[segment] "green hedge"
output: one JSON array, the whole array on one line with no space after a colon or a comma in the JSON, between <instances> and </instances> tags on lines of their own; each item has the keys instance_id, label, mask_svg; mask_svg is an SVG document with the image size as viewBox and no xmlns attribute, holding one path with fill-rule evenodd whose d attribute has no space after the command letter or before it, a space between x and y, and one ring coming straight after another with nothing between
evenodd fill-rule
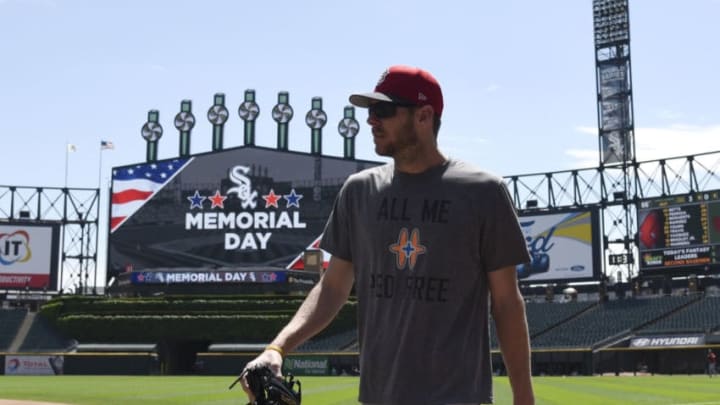
<instances>
[{"instance_id":1,"label":"green hedge","mask_svg":"<svg viewBox=\"0 0 720 405\"><path fill-rule=\"evenodd\" d=\"M279 313L294 313L303 301L303 297L286 298L288 297L269 298L264 296L255 298L251 297L245 297L236 299L216 298L180 298L176 297L158 298L118 298L100 299L87 297L65 297L51 301L43 306L41 310L48 318L56 318L64 314L129 314L161 314L222 313L229 314L249 312L264 313L273 311Z\"/></svg>"},{"instance_id":2,"label":"green hedge","mask_svg":"<svg viewBox=\"0 0 720 405\"><path fill-rule=\"evenodd\" d=\"M245 296L240 298L214 297L204 298L188 297L116 298L88 297L60 297L44 305L40 312L65 335L81 342L134 343L156 342L165 339L207 340L218 342L267 342L290 320L305 297L270 297L266 296L252 297ZM356 303L350 300L341 310L337 317L318 337L339 333L356 327Z\"/></svg>"},{"instance_id":3,"label":"green hedge","mask_svg":"<svg viewBox=\"0 0 720 405\"><path fill-rule=\"evenodd\" d=\"M85 315L68 315L57 320L56 325L65 334L81 342L134 343L156 342L167 339L226 341L259 342L267 341L278 332L282 326L290 320L290 315L282 316L222 315L149 315L133 316L125 315L107 316Z\"/></svg>"}]
</instances>

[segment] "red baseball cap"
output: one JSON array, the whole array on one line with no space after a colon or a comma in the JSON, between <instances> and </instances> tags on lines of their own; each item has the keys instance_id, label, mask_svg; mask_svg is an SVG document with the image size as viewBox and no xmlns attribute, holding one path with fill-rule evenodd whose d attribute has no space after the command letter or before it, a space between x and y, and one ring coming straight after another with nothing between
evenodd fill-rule
<instances>
[{"instance_id":1,"label":"red baseball cap","mask_svg":"<svg viewBox=\"0 0 720 405\"><path fill-rule=\"evenodd\" d=\"M428 72L419 68L402 65L396 65L388 68L381 76L375 88L373 93L354 94L349 97L350 103L358 107L366 108L373 103L381 101L413 104L418 106L431 105L436 115L440 118L443 108L443 98L441 89L437 80Z\"/></svg>"}]
</instances>

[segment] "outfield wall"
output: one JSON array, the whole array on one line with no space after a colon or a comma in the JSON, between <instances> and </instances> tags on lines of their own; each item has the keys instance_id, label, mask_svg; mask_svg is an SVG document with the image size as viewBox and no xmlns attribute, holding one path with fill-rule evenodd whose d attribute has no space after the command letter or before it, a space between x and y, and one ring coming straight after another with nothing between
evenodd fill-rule
<instances>
[{"instance_id":1,"label":"outfield wall","mask_svg":"<svg viewBox=\"0 0 720 405\"><path fill-rule=\"evenodd\" d=\"M345 352L321 352L317 353L299 353L290 355L284 360L283 373L291 373L295 375L336 375L345 374L349 375L358 374L359 370L358 354ZM249 361L253 360L259 353L206 352L197 354L196 363L196 369L199 374L208 375L238 375Z\"/></svg>"},{"instance_id":2,"label":"outfield wall","mask_svg":"<svg viewBox=\"0 0 720 405\"><path fill-rule=\"evenodd\" d=\"M712 348L717 353L720 348L720 344L714 346L658 348L649 349L621 348L610 348L599 351L593 355L594 374L601 374L613 373L617 375L624 373L641 373L673 375L678 374L702 374L706 372L706 357L708 348Z\"/></svg>"},{"instance_id":3,"label":"outfield wall","mask_svg":"<svg viewBox=\"0 0 720 405\"><path fill-rule=\"evenodd\" d=\"M547 375L582 375L640 373L663 374L701 374L706 372L705 354L708 348L713 348L716 352L720 351L720 346L685 347L650 349L612 348L595 351L588 349L546 350L532 350L532 372L534 376ZM289 371L296 375L331 375L342 373L351 374L356 371L359 363L357 353L340 352L342 353L304 353L291 355L285 360L284 371ZM237 353L217 352L217 353L197 353L197 370L199 374L216 375L238 374L245 364L255 358L258 353ZM506 375L501 353L493 350L492 354L493 374Z\"/></svg>"},{"instance_id":4,"label":"outfield wall","mask_svg":"<svg viewBox=\"0 0 720 405\"><path fill-rule=\"evenodd\" d=\"M59 375L63 374L70 375L155 375L161 373L157 353L130 353L126 352L106 353L89 353L0 353L0 364L4 365L0 370L0 374L11 375Z\"/></svg>"},{"instance_id":5,"label":"outfield wall","mask_svg":"<svg viewBox=\"0 0 720 405\"><path fill-rule=\"evenodd\" d=\"M640 373L673 375L678 374L702 374L706 372L706 354L709 347L716 352L720 351L720 344L707 346L644 349L628 348L611 348L594 351L587 349L565 350L536 350L532 352L532 372L534 376L549 375L559 375L636 374ZM59 374L78 375L144 375L169 374L155 352L97 352L75 353L0 353L0 374L45 375ZM314 375L355 375L359 373L358 353L342 352L294 353L285 359L283 372L299 376ZM238 375L248 362L255 358L259 353L241 352L203 352L197 353L192 373L200 375ZM501 354L497 351L492 351L493 374L506 375Z\"/></svg>"}]
</instances>

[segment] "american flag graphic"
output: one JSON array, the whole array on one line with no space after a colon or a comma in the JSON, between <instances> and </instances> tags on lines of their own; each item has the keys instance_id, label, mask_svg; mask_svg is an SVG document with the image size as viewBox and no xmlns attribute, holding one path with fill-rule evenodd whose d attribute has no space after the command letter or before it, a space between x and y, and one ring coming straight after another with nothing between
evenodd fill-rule
<instances>
[{"instance_id":1,"label":"american flag graphic","mask_svg":"<svg viewBox=\"0 0 720 405\"><path fill-rule=\"evenodd\" d=\"M316 238L306 249L315 249L323 251L323 269L327 269L331 255L327 252L319 248L322 237L322 234ZM305 252L301 252L292 262L286 266L286 269L291 270L304 270L303 253Z\"/></svg>"},{"instance_id":2,"label":"american flag graphic","mask_svg":"<svg viewBox=\"0 0 720 405\"><path fill-rule=\"evenodd\" d=\"M110 231L113 232L136 212L179 173L193 158L187 159L174 159L169 161L149 163L116 169L113 172Z\"/></svg>"}]
</instances>

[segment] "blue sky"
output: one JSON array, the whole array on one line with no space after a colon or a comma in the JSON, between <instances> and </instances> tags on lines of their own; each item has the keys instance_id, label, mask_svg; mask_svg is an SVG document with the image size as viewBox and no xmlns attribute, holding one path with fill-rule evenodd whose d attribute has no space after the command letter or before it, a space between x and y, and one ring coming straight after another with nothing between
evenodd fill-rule
<instances>
[{"instance_id":1,"label":"blue sky","mask_svg":"<svg viewBox=\"0 0 720 405\"><path fill-rule=\"evenodd\" d=\"M0 136L4 151L0 164L0 185L62 187L65 181L66 143L77 145L77 151L68 155L67 175L69 187L95 187L109 181L111 167L144 161L146 145L139 133L150 109L158 109L165 134L159 143L159 159L177 155L178 133L171 122L183 99L191 99L197 120L190 149L195 153L210 151L212 130L205 116L215 93L224 92L231 116L225 128L225 147L242 145L242 125L236 111L246 89L255 89L261 112L257 122L257 144L275 147L276 126L269 115L280 91L287 91L296 114L290 125L290 150L309 151L310 132L303 119L314 96L322 97L329 121L324 131L323 153L342 156L342 141L335 131L350 92L371 90L384 68L395 63L425 67L439 79L445 95L445 109L439 141L442 151L503 176L597 166L599 160L592 11L592 0L423 1L415 0L349 2L325 0L288 1L162 1L0 0ZM643 160L720 150L720 79L717 73L720 0L630 0L631 51L637 156ZM362 123L356 142L357 158L375 159L364 110L357 113ZM116 149L103 152L100 172L100 140L112 141Z\"/></svg>"},{"instance_id":2,"label":"blue sky","mask_svg":"<svg viewBox=\"0 0 720 405\"><path fill-rule=\"evenodd\" d=\"M269 114L279 91L288 91L296 114L290 125L290 149L309 151L309 130L302 120L313 96L321 96L329 118L322 147L326 154L342 155L342 143L335 129L350 92L370 90L385 67L397 63L420 66L432 71L444 87L446 106L440 144L445 153L473 162L502 176L594 166L598 160L596 98L591 0L474 2L388 1L345 2L331 1L142 1L0 0L0 115L0 127L5 157L0 162L0 185L63 186L66 141L77 145L77 152L69 156L68 185L75 187L97 187L100 139L111 140L117 148L103 155L103 178L109 178L110 167L143 161L146 147L139 131L150 109L158 109L165 132L159 147L160 159L177 154L177 132L171 123L183 99L191 99L198 122L193 132L192 152L210 151L211 127L204 116L216 92L225 93L231 116L225 130L225 147L242 144L242 122L235 113L246 89L256 89L259 106L257 144L275 146L275 125ZM630 2L632 67L638 158L642 160L720 149L720 79L716 74L719 0L639 0ZM367 125L363 125L357 141L357 157L375 159ZM42 168L26 166L29 157L44 162ZM357 111L363 122L365 111Z\"/></svg>"}]
</instances>

